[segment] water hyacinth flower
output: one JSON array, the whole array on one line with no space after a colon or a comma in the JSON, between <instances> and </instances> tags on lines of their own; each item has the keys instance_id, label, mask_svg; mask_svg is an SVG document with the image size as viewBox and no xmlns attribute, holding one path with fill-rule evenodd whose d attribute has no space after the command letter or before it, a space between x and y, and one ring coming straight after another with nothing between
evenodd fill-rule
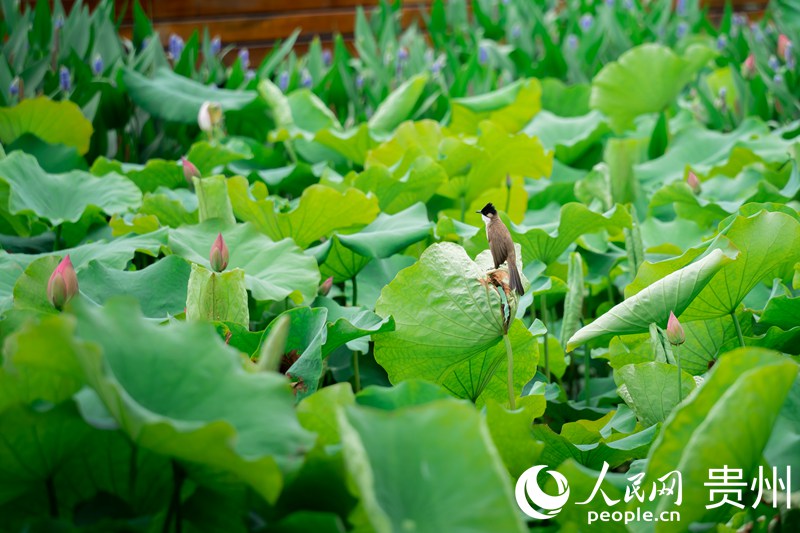
<instances>
[{"instance_id":1,"label":"water hyacinth flower","mask_svg":"<svg viewBox=\"0 0 800 533\"><path fill-rule=\"evenodd\" d=\"M221 42L221 38L218 36L216 36L211 40L210 45L210 51L212 55L216 55L220 53L222 47Z\"/></svg>"},{"instance_id":2,"label":"water hyacinth flower","mask_svg":"<svg viewBox=\"0 0 800 533\"><path fill-rule=\"evenodd\" d=\"M686 180L687 184L695 195L700 194L701 190L701 185L699 179L693 171L689 171Z\"/></svg>"},{"instance_id":3,"label":"water hyacinth flower","mask_svg":"<svg viewBox=\"0 0 800 533\"><path fill-rule=\"evenodd\" d=\"M201 130L209 134L213 132L213 129L221 123L223 116L221 104L207 101L202 104L198 114L198 125Z\"/></svg>"},{"instance_id":4,"label":"water hyacinth flower","mask_svg":"<svg viewBox=\"0 0 800 533\"><path fill-rule=\"evenodd\" d=\"M330 50L326 48L322 52L322 56L323 62L325 66L330 66L332 62L332 55Z\"/></svg>"},{"instance_id":5,"label":"water hyacinth flower","mask_svg":"<svg viewBox=\"0 0 800 533\"><path fill-rule=\"evenodd\" d=\"M65 19L64 19L63 15L59 15L55 18L54 23L54 30L58 30L62 29L65 23Z\"/></svg>"},{"instance_id":6,"label":"water hyacinth flower","mask_svg":"<svg viewBox=\"0 0 800 533\"><path fill-rule=\"evenodd\" d=\"M400 47L397 53L397 60L400 62L404 62L408 59L409 55L408 49L405 47Z\"/></svg>"},{"instance_id":7,"label":"water hyacinth flower","mask_svg":"<svg viewBox=\"0 0 800 533\"><path fill-rule=\"evenodd\" d=\"M746 25L747 21L747 17L744 15L739 13L735 13L732 17L732 24L735 26L741 26L739 27Z\"/></svg>"},{"instance_id":8,"label":"water hyacinth flower","mask_svg":"<svg viewBox=\"0 0 800 533\"><path fill-rule=\"evenodd\" d=\"M13 97L15 97L19 95L19 88L20 82L19 77L14 77L16 78L13 78L9 86L9 95Z\"/></svg>"},{"instance_id":9,"label":"water hyacinth flower","mask_svg":"<svg viewBox=\"0 0 800 533\"><path fill-rule=\"evenodd\" d=\"M762 33L760 26L756 23L754 22L750 24L750 30L753 35L755 41L759 43L763 41L763 31Z\"/></svg>"},{"instance_id":10,"label":"water hyacinth flower","mask_svg":"<svg viewBox=\"0 0 800 533\"><path fill-rule=\"evenodd\" d=\"M671 310L666 331L667 338L670 343L675 346L682 345L685 341L685 333L680 323L672 311Z\"/></svg>"},{"instance_id":11,"label":"water hyacinth flower","mask_svg":"<svg viewBox=\"0 0 800 533\"><path fill-rule=\"evenodd\" d=\"M287 90L289 83L289 73L286 71L282 71L279 76L278 81L278 85L282 92L284 92Z\"/></svg>"},{"instance_id":12,"label":"water hyacinth flower","mask_svg":"<svg viewBox=\"0 0 800 533\"><path fill-rule=\"evenodd\" d=\"M47 285L47 296L49 301L56 309L61 310L66 303L72 298L78 294L79 290L77 276L68 254L58 265L51 275Z\"/></svg>"},{"instance_id":13,"label":"water hyacinth flower","mask_svg":"<svg viewBox=\"0 0 800 533\"><path fill-rule=\"evenodd\" d=\"M303 69L301 73L301 85L305 88L311 88L313 84L313 78L310 73L307 69Z\"/></svg>"},{"instance_id":14,"label":"water hyacinth flower","mask_svg":"<svg viewBox=\"0 0 800 533\"><path fill-rule=\"evenodd\" d=\"M779 61L777 57L773 55L769 56L768 65L769 66L771 70L775 71L779 69L780 65Z\"/></svg>"},{"instance_id":15,"label":"water hyacinth flower","mask_svg":"<svg viewBox=\"0 0 800 533\"><path fill-rule=\"evenodd\" d=\"M172 34L169 38L168 43L168 52L170 56L173 60L178 60L184 48L184 42L182 38L176 34Z\"/></svg>"},{"instance_id":16,"label":"water hyacinth flower","mask_svg":"<svg viewBox=\"0 0 800 533\"><path fill-rule=\"evenodd\" d=\"M676 28L676 37L679 39L686 35L688 31L688 24L685 22L681 21Z\"/></svg>"},{"instance_id":17,"label":"water hyacinth flower","mask_svg":"<svg viewBox=\"0 0 800 533\"><path fill-rule=\"evenodd\" d=\"M678 0L677 3L676 7L676 11L679 16L683 16L686 14L687 8L687 1L685 0Z\"/></svg>"},{"instance_id":18,"label":"water hyacinth flower","mask_svg":"<svg viewBox=\"0 0 800 533\"><path fill-rule=\"evenodd\" d=\"M238 55L241 65L243 69L248 69L250 65L250 60L249 51L246 47L239 50Z\"/></svg>"},{"instance_id":19,"label":"water hyacinth flower","mask_svg":"<svg viewBox=\"0 0 800 533\"><path fill-rule=\"evenodd\" d=\"M69 70L65 66L61 66L59 70L59 85L62 91L66 92L70 90L71 86L71 78Z\"/></svg>"},{"instance_id":20,"label":"water hyacinth flower","mask_svg":"<svg viewBox=\"0 0 800 533\"><path fill-rule=\"evenodd\" d=\"M773 77L773 82L777 85L781 85L783 82L783 77L780 73L776 73Z\"/></svg>"},{"instance_id":21,"label":"water hyacinth flower","mask_svg":"<svg viewBox=\"0 0 800 533\"><path fill-rule=\"evenodd\" d=\"M443 63L442 59L436 59L431 66L431 72L434 77L438 76L440 74L443 67Z\"/></svg>"},{"instance_id":22,"label":"water hyacinth flower","mask_svg":"<svg viewBox=\"0 0 800 533\"><path fill-rule=\"evenodd\" d=\"M785 59L786 55L787 47L791 47L791 42L785 34L781 34L778 36L777 47L777 55Z\"/></svg>"},{"instance_id":23,"label":"water hyacinth flower","mask_svg":"<svg viewBox=\"0 0 800 533\"><path fill-rule=\"evenodd\" d=\"M256 71L253 69L248 69L245 73L245 81L249 82L249 81L253 80L256 76Z\"/></svg>"},{"instance_id":24,"label":"water hyacinth flower","mask_svg":"<svg viewBox=\"0 0 800 533\"><path fill-rule=\"evenodd\" d=\"M482 45L480 47L479 45L478 56L478 60L479 64L484 65L488 62L488 52L487 48Z\"/></svg>"},{"instance_id":25,"label":"water hyacinth flower","mask_svg":"<svg viewBox=\"0 0 800 533\"><path fill-rule=\"evenodd\" d=\"M359 74L359 75L356 76L355 81L355 85L358 90L362 89L364 84L364 80L363 76Z\"/></svg>"},{"instance_id":26,"label":"water hyacinth flower","mask_svg":"<svg viewBox=\"0 0 800 533\"><path fill-rule=\"evenodd\" d=\"M592 15L587 13L582 16L579 20L580 27L584 32L589 30L592 27L594 19Z\"/></svg>"},{"instance_id":27,"label":"water hyacinth flower","mask_svg":"<svg viewBox=\"0 0 800 533\"><path fill-rule=\"evenodd\" d=\"M104 66L103 60L101 55L97 54L94 59L92 63L92 71L95 76L99 75L103 72Z\"/></svg>"},{"instance_id":28,"label":"water hyacinth flower","mask_svg":"<svg viewBox=\"0 0 800 533\"><path fill-rule=\"evenodd\" d=\"M196 166L184 156L181 158L181 162L184 178L190 186L193 183L192 178L195 177L200 178L201 174Z\"/></svg>"},{"instance_id":29,"label":"water hyacinth flower","mask_svg":"<svg viewBox=\"0 0 800 533\"><path fill-rule=\"evenodd\" d=\"M570 34L567 38L566 43L569 49L573 50L577 49L579 42L578 38L575 34Z\"/></svg>"},{"instance_id":30,"label":"water hyacinth flower","mask_svg":"<svg viewBox=\"0 0 800 533\"><path fill-rule=\"evenodd\" d=\"M142 39L141 46L141 50L145 50L148 46L150 42L150 38L146 37Z\"/></svg>"},{"instance_id":31,"label":"water hyacinth flower","mask_svg":"<svg viewBox=\"0 0 800 533\"><path fill-rule=\"evenodd\" d=\"M327 296L329 293L332 287L333 283L333 278L332 276L328 278L321 284L321 285L318 292L322 296Z\"/></svg>"},{"instance_id":32,"label":"water hyacinth flower","mask_svg":"<svg viewBox=\"0 0 800 533\"><path fill-rule=\"evenodd\" d=\"M754 53L750 53L742 65L742 73L745 78L752 78L756 73L756 65Z\"/></svg>"},{"instance_id":33,"label":"water hyacinth flower","mask_svg":"<svg viewBox=\"0 0 800 533\"><path fill-rule=\"evenodd\" d=\"M634 4L633 0L624 0L624 1L623 5L625 9L629 11L633 9L634 8Z\"/></svg>"},{"instance_id":34,"label":"water hyacinth flower","mask_svg":"<svg viewBox=\"0 0 800 533\"><path fill-rule=\"evenodd\" d=\"M722 50L726 48L728 41L727 36L723 34L719 35L716 42L716 46L718 50Z\"/></svg>"},{"instance_id":35,"label":"water hyacinth flower","mask_svg":"<svg viewBox=\"0 0 800 533\"><path fill-rule=\"evenodd\" d=\"M605 3L606 6L612 8L615 6L615 0L606 0Z\"/></svg>"},{"instance_id":36,"label":"water hyacinth flower","mask_svg":"<svg viewBox=\"0 0 800 533\"><path fill-rule=\"evenodd\" d=\"M229 251L221 233L219 233L211 248L209 259L212 270L216 272L223 272L228 265L229 257Z\"/></svg>"},{"instance_id":37,"label":"water hyacinth flower","mask_svg":"<svg viewBox=\"0 0 800 533\"><path fill-rule=\"evenodd\" d=\"M784 54L783 56L788 69L794 69L795 61L793 51L793 47L790 41L786 46L784 50Z\"/></svg>"},{"instance_id":38,"label":"water hyacinth flower","mask_svg":"<svg viewBox=\"0 0 800 533\"><path fill-rule=\"evenodd\" d=\"M521 27L519 24L514 24L511 29L511 34L512 38L516 38L515 39L520 37L522 32Z\"/></svg>"}]
</instances>

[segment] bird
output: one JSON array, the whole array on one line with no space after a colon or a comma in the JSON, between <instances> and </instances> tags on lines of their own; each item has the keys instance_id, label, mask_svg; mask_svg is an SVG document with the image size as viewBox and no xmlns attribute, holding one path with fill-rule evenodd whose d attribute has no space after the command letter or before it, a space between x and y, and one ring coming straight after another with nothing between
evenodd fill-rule
<instances>
[{"instance_id":1,"label":"bird","mask_svg":"<svg viewBox=\"0 0 800 533\"><path fill-rule=\"evenodd\" d=\"M507 261L509 273L509 285L511 289L517 292L520 296L524 294L521 277L517 268L514 244L508 229L498 215L496 210L492 203L487 203L485 207L476 213L480 213L485 224L486 228L487 239L494 262L495 269L499 268L502 263Z\"/></svg>"}]
</instances>

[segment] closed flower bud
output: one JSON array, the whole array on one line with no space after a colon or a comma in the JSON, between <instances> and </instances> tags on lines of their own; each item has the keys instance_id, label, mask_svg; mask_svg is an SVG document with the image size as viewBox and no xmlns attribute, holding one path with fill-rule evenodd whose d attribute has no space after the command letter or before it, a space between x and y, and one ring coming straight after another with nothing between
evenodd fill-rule
<instances>
[{"instance_id":1,"label":"closed flower bud","mask_svg":"<svg viewBox=\"0 0 800 533\"><path fill-rule=\"evenodd\" d=\"M216 272L220 272L224 271L228 264L229 258L229 250L220 232L212 245L210 253L210 264L212 269Z\"/></svg>"},{"instance_id":2,"label":"closed flower bud","mask_svg":"<svg viewBox=\"0 0 800 533\"><path fill-rule=\"evenodd\" d=\"M680 323L671 310L666 331L668 341L675 346L683 344L685 341L685 333Z\"/></svg>"},{"instance_id":3,"label":"closed flower bud","mask_svg":"<svg viewBox=\"0 0 800 533\"><path fill-rule=\"evenodd\" d=\"M327 296L331 289L333 284L333 277L329 277L322 283L318 291L321 296Z\"/></svg>"},{"instance_id":4,"label":"closed flower bud","mask_svg":"<svg viewBox=\"0 0 800 533\"><path fill-rule=\"evenodd\" d=\"M47 289L47 295L50 302L56 309L61 310L66 303L73 297L78 294L79 290L77 277L69 256L68 254L58 265L52 274L48 282Z\"/></svg>"},{"instance_id":5,"label":"closed flower bud","mask_svg":"<svg viewBox=\"0 0 800 533\"><path fill-rule=\"evenodd\" d=\"M786 35L780 34L778 38L777 49L777 56L785 59L787 54L787 48L791 50L791 42Z\"/></svg>"},{"instance_id":6,"label":"closed flower bud","mask_svg":"<svg viewBox=\"0 0 800 533\"><path fill-rule=\"evenodd\" d=\"M699 180L695 173L689 170L686 181L689 186L694 194L696 195L700 194L701 190L701 185Z\"/></svg>"},{"instance_id":7,"label":"closed flower bud","mask_svg":"<svg viewBox=\"0 0 800 533\"><path fill-rule=\"evenodd\" d=\"M745 78L752 78L756 73L756 65L754 53L750 53L744 62L742 66L742 73Z\"/></svg>"},{"instance_id":8,"label":"closed flower bud","mask_svg":"<svg viewBox=\"0 0 800 533\"><path fill-rule=\"evenodd\" d=\"M201 178L201 174L195 165L189 161L186 157L182 157L181 160L182 168L185 179L190 186L193 183L192 178L195 177Z\"/></svg>"},{"instance_id":9,"label":"closed flower bud","mask_svg":"<svg viewBox=\"0 0 800 533\"><path fill-rule=\"evenodd\" d=\"M215 127L221 123L223 116L221 104L207 101L202 104L198 114L198 124L201 130L207 133L211 133Z\"/></svg>"}]
</instances>

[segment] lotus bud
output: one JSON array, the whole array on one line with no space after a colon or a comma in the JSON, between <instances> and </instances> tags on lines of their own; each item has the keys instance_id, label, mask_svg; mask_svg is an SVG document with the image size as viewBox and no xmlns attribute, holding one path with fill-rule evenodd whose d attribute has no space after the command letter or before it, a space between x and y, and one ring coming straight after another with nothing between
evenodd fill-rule
<instances>
[{"instance_id":1,"label":"lotus bud","mask_svg":"<svg viewBox=\"0 0 800 533\"><path fill-rule=\"evenodd\" d=\"M778 57L786 58L787 48L790 49L791 47L791 42L785 34L780 34L778 37L777 49L777 53Z\"/></svg>"},{"instance_id":2,"label":"lotus bud","mask_svg":"<svg viewBox=\"0 0 800 533\"><path fill-rule=\"evenodd\" d=\"M58 265L52 274L48 282L47 289L47 295L50 302L56 309L61 310L65 304L79 292L77 276L68 254Z\"/></svg>"},{"instance_id":3,"label":"lotus bud","mask_svg":"<svg viewBox=\"0 0 800 533\"><path fill-rule=\"evenodd\" d=\"M745 78L751 78L755 76L756 72L756 65L754 53L750 53L744 62L742 66L742 73Z\"/></svg>"},{"instance_id":4,"label":"lotus bud","mask_svg":"<svg viewBox=\"0 0 800 533\"><path fill-rule=\"evenodd\" d=\"M671 310L666 331L667 338L670 343L675 346L682 345L685 341L685 333L680 323Z\"/></svg>"},{"instance_id":5,"label":"lotus bud","mask_svg":"<svg viewBox=\"0 0 800 533\"><path fill-rule=\"evenodd\" d=\"M700 194L701 190L701 185L699 179L693 171L689 171L686 181L689 186L694 194L696 195Z\"/></svg>"},{"instance_id":6,"label":"lotus bud","mask_svg":"<svg viewBox=\"0 0 800 533\"><path fill-rule=\"evenodd\" d=\"M194 177L200 178L201 174L195 165L189 161L186 157L182 157L181 161L184 177L188 184L191 186L193 182L192 179Z\"/></svg>"},{"instance_id":7,"label":"lotus bud","mask_svg":"<svg viewBox=\"0 0 800 533\"><path fill-rule=\"evenodd\" d=\"M220 124L223 118L223 114L221 104L207 101L202 104L198 114L198 124L201 130L207 133L211 134L216 126Z\"/></svg>"},{"instance_id":8,"label":"lotus bud","mask_svg":"<svg viewBox=\"0 0 800 533\"><path fill-rule=\"evenodd\" d=\"M329 277L323 282L318 291L321 296L327 296L329 293L332 287L333 283L333 277Z\"/></svg>"},{"instance_id":9,"label":"lotus bud","mask_svg":"<svg viewBox=\"0 0 800 533\"><path fill-rule=\"evenodd\" d=\"M220 272L224 271L228 264L229 258L229 251L221 233L220 233L212 245L210 252L210 264L212 269L216 272Z\"/></svg>"}]
</instances>

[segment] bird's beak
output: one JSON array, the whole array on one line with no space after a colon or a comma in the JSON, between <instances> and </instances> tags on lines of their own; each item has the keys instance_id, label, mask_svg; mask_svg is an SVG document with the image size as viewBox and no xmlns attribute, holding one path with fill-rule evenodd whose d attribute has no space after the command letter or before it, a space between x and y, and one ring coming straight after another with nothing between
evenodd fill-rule
<instances>
[{"instance_id":1,"label":"bird's beak","mask_svg":"<svg viewBox=\"0 0 800 533\"><path fill-rule=\"evenodd\" d=\"M481 211L477 211L474 213L481 213Z\"/></svg>"}]
</instances>

